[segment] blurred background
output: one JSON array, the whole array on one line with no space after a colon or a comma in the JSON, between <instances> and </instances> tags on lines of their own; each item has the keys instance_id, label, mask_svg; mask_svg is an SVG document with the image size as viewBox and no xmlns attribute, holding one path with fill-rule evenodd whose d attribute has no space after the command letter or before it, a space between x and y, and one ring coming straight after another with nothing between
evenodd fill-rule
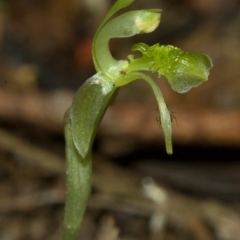
<instances>
[{"instance_id":1,"label":"blurred background","mask_svg":"<svg viewBox=\"0 0 240 240\"><path fill-rule=\"evenodd\" d=\"M164 78L159 79L153 75L162 90L166 102L173 115L173 132L174 154L170 156L166 155L161 127L155 119L158 115L157 106L153 93L147 84L140 80L121 88L112 106L107 110L94 143L93 165L93 190L85 217L80 239L89 240L240 240L240 82L240 0L235 0L137 0L127 9L159 8L163 9L160 27L151 34L137 36L130 39L115 39L110 42L113 55L118 59L126 58L133 43L144 42L150 45L155 43L176 45L186 51L206 53L212 58L214 66L210 74L209 81L185 94L178 94L172 91ZM51 240L60 239L65 193L63 115L70 105L75 92L84 81L95 73L91 57L91 44L94 32L105 13L115 1L110 0L0 0L0 178L0 240Z\"/></svg>"}]
</instances>

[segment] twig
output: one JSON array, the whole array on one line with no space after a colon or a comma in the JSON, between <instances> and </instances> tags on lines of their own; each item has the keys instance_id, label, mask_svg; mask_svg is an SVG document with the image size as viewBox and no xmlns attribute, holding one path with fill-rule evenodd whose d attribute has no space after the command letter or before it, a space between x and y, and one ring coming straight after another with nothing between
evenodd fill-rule
<instances>
[{"instance_id":1,"label":"twig","mask_svg":"<svg viewBox=\"0 0 240 240\"><path fill-rule=\"evenodd\" d=\"M0 148L4 150L12 153L16 155L21 158L21 160L30 165L34 165L35 167L39 167L55 173L61 173L61 175L64 171L64 159L52 153L42 149L26 141L7 132L2 129L0 129Z\"/></svg>"}]
</instances>

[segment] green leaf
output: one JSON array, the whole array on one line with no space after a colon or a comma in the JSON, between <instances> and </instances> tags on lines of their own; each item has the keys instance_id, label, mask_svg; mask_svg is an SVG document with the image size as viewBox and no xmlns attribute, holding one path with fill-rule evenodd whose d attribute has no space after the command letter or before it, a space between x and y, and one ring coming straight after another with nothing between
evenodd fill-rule
<instances>
[{"instance_id":1,"label":"green leaf","mask_svg":"<svg viewBox=\"0 0 240 240\"><path fill-rule=\"evenodd\" d=\"M88 79L79 89L74 97L72 105L70 109L70 117L72 129L72 134L73 142L75 146L82 158L84 158L90 150L97 130L103 115L116 88L112 82L107 80L98 74L95 74L92 78Z\"/></svg>"}]
</instances>

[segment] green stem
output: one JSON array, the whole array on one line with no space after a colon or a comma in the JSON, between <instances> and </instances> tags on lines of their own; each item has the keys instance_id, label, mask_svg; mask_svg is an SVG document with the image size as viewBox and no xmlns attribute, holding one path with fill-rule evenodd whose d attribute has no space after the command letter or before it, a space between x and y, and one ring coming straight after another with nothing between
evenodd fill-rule
<instances>
[{"instance_id":1,"label":"green stem","mask_svg":"<svg viewBox=\"0 0 240 240\"><path fill-rule=\"evenodd\" d=\"M108 81L102 76L98 74L96 74L86 81L77 92L74 98L71 106L65 115L65 128L66 150L66 157L67 161L66 166L67 188L65 210L62 236L62 240L77 240L87 204L88 199L91 191L91 180L92 170L91 147L99 125L108 105L109 105L116 89L113 83Z\"/></svg>"},{"instance_id":2,"label":"green stem","mask_svg":"<svg viewBox=\"0 0 240 240\"><path fill-rule=\"evenodd\" d=\"M65 208L64 220L62 234L62 240L74 240L78 239L79 232L82 222L85 211L85 207L87 204L91 189L92 162L91 159L91 151L83 158L78 152L74 145L72 136L71 121L68 110L65 117L65 128L66 150L66 155L67 161L66 165L67 185L66 199Z\"/></svg>"}]
</instances>

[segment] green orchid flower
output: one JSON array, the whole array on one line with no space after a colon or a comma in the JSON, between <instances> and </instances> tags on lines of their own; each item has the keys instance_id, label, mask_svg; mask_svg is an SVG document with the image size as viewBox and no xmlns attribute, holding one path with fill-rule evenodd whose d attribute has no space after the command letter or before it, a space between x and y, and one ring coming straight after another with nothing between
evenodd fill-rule
<instances>
[{"instance_id":1,"label":"green orchid flower","mask_svg":"<svg viewBox=\"0 0 240 240\"><path fill-rule=\"evenodd\" d=\"M92 51L93 60L97 73L86 81L79 89L74 97L72 104L65 116L65 130L67 167L67 189L65 211L62 238L64 240L73 240L78 239L79 231L91 189L91 174L92 169L91 156L91 149L99 124L117 89L135 80L141 79L146 81L152 89L156 97L159 109L161 126L164 134L166 149L167 153L172 154L172 142L171 138L172 130L170 113L166 105L161 91L156 83L145 71L157 72L159 76L165 76L173 90L181 93L185 92L207 80L212 64L210 59L207 55L189 53L185 52L178 48L171 46L161 46L158 44L151 46L141 43L137 43L132 47L132 51L140 51L142 55L140 58L134 59L133 55L129 55L127 60L116 60L112 55L109 49L109 40L112 38L125 38L154 31L160 22L161 10L159 9L137 10L128 12L109 20L115 13L131 4L135 0L117 0L101 22L94 37Z\"/></svg>"}]
</instances>

